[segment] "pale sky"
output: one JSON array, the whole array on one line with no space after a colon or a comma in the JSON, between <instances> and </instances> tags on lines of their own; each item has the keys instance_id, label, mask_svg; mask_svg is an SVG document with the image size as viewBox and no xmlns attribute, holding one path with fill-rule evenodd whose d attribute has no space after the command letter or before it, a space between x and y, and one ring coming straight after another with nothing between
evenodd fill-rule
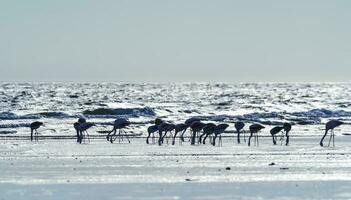
<instances>
[{"instance_id":1,"label":"pale sky","mask_svg":"<svg viewBox=\"0 0 351 200\"><path fill-rule=\"evenodd\" d=\"M200 81L221 82L290 81L350 81L351 73L351 1L347 0L176 0L62 0L55 1L43 0L26 1L19 0L0 0L0 81L92 81L161 82Z\"/></svg>"}]
</instances>

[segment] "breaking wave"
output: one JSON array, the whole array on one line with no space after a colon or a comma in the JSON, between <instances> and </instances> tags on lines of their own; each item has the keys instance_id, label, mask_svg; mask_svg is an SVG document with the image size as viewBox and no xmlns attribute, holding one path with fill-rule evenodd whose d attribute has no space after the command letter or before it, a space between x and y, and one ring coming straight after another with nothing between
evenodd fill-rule
<instances>
[{"instance_id":1,"label":"breaking wave","mask_svg":"<svg viewBox=\"0 0 351 200\"><path fill-rule=\"evenodd\" d=\"M63 118L74 117L64 112L42 112L30 114L20 115L10 112L3 112L1 113L0 114L0 119L3 120L7 120L24 119L32 119L49 118Z\"/></svg>"},{"instance_id":2,"label":"breaking wave","mask_svg":"<svg viewBox=\"0 0 351 200\"><path fill-rule=\"evenodd\" d=\"M84 116L85 115L96 116L130 116L134 117L143 116L155 116L156 114L152 108L148 107L145 107L141 108L113 108L115 109L107 108L99 108L92 110L87 110L83 111Z\"/></svg>"}]
</instances>

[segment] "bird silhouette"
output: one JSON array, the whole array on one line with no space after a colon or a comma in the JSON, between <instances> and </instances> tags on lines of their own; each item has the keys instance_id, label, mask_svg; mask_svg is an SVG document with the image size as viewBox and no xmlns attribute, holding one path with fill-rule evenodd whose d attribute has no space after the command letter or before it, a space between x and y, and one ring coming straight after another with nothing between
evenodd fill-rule
<instances>
[{"instance_id":1,"label":"bird silhouette","mask_svg":"<svg viewBox=\"0 0 351 200\"><path fill-rule=\"evenodd\" d=\"M158 124L159 137L158 144L161 145L163 144L164 137L168 134L166 133L173 131L175 127L175 125L170 123L164 122L162 122L159 126Z\"/></svg>"},{"instance_id":2,"label":"bird silhouette","mask_svg":"<svg viewBox=\"0 0 351 200\"><path fill-rule=\"evenodd\" d=\"M80 136L79 125L82 123L86 123L86 119L84 118L79 118L77 123L76 121L73 125L75 130L76 130L77 138L77 139L78 144L80 140Z\"/></svg>"},{"instance_id":3,"label":"bird silhouette","mask_svg":"<svg viewBox=\"0 0 351 200\"><path fill-rule=\"evenodd\" d=\"M173 138L172 145L176 144L175 143L175 139L178 133L181 132L182 134L186 131L189 126L188 125L184 123L179 123L181 124L176 124L175 127L175 132Z\"/></svg>"},{"instance_id":4,"label":"bird silhouette","mask_svg":"<svg viewBox=\"0 0 351 200\"><path fill-rule=\"evenodd\" d=\"M77 142L82 143L83 139L87 138L90 143L90 138L88 133L87 130L92 127L96 125L95 124L90 122L81 122L83 123L79 123L78 129L80 134L79 135L79 141Z\"/></svg>"},{"instance_id":5,"label":"bird silhouette","mask_svg":"<svg viewBox=\"0 0 351 200\"><path fill-rule=\"evenodd\" d=\"M113 128L108 134L106 137L106 139L112 143L118 138L120 144L122 138L123 141L123 135L121 135L122 131L124 134L127 134L126 133L123 129L130 125L130 123L128 119L122 118L117 118L114 122ZM130 143L129 137L126 135L125 135L129 143ZM118 135L116 135L117 131L118 129Z\"/></svg>"},{"instance_id":6,"label":"bird silhouette","mask_svg":"<svg viewBox=\"0 0 351 200\"><path fill-rule=\"evenodd\" d=\"M250 135L248 141L248 145L249 147L251 143L251 139L254 135L255 139L255 145L259 146L257 145L259 145L258 138L258 132L263 129L266 128L260 124L253 124L249 127L250 133Z\"/></svg>"},{"instance_id":7,"label":"bird silhouette","mask_svg":"<svg viewBox=\"0 0 351 200\"><path fill-rule=\"evenodd\" d=\"M331 138L333 141L333 147L335 147L335 139L334 128L338 127L343 124L345 123L339 120L331 120L327 122L325 128L325 133L321 139L320 144L320 146L323 146L323 141L326 136L329 130L331 133L329 141L328 146L330 146Z\"/></svg>"},{"instance_id":8,"label":"bird silhouette","mask_svg":"<svg viewBox=\"0 0 351 200\"><path fill-rule=\"evenodd\" d=\"M147 138L146 139L146 143L149 144L149 139L152 133L153 136L152 139L153 143L155 143L155 140L154 133L158 131L158 127L162 122L163 124L163 120L159 118L156 118L154 121L154 125L149 126L147 130L148 134Z\"/></svg>"},{"instance_id":9,"label":"bird silhouette","mask_svg":"<svg viewBox=\"0 0 351 200\"><path fill-rule=\"evenodd\" d=\"M206 124L199 121L194 121L190 126L190 127L192 131L191 140L190 144L193 145L195 145L195 142L197 134L206 126Z\"/></svg>"},{"instance_id":10,"label":"bird silhouette","mask_svg":"<svg viewBox=\"0 0 351 200\"><path fill-rule=\"evenodd\" d=\"M154 133L158 131L158 126L156 125L151 125L153 126L149 126L147 130L148 134L146 141L147 144L149 144L149 139L152 133L153 137L152 136L153 141L152 139L153 143L154 143L154 138L155 140Z\"/></svg>"},{"instance_id":11,"label":"bird silhouette","mask_svg":"<svg viewBox=\"0 0 351 200\"><path fill-rule=\"evenodd\" d=\"M239 121L240 122L235 122L235 123L234 125L237 132L237 143L240 144L240 131L244 128L245 124L244 123ZM245 132L244 135L244 141L246 142L245 136Z\"/></svg>"},{"instance_id":12,"label":"bird silhouette","mask_svg":"<svg viewBox=\"0 0 351 200\"><path fill-rule=\"evenodd\" d=\"M194 122L199 121L201 120L197 117L192 117L188 119L185 121L185 123L188 127L186 128L189 128L192 124ZM180 136L181 141L184 142L184 135L187 129L185 129Z\"/></svg>"},{"instance_id":13,"label":"bird silhouette","mask_svg":"<svg viewBox=\"0 0 351 200\"><path fill-rule=\"evenodd\" d=\"M218 136L219 140L218 145L221 146L222 146L222 138L221 134L225 132L224 131L230 126L227 124L221 124L217 125L214 129L214 134L213 143L212 143L214 147L216 144L216 139Z\"/></svg>"},{"instance_id":14,"label":"bird silhouette","mask_svg":"<svg viewBox=\"0 0 351 200\"><path fill-rule=\"evenodd\" d=\"M164 135L162 135L162 142L163 142L165 137L166 137L166 141L168 145L169 139L170 138L172 138L173 140L174 137L172 133L172 131L176 130L175 129L175 125L172 123L167 123L166 122L167 126L165 126ZM168 133L170 134L168 137ZM173 141L172 142L173 144Z\"/></svg>"},{"instance_id":15,"label":"bird silhouette","mask_svg":"<svg viewBox=\"0 0 351 200\"><path fill-rule=\"evenodd\" d=\"M198 131L199 133L206 125L206 124L199 121L195 121L191 124L190 128L192 129L191 144L191 145L195 145L195 142Z\"/></svg>"},{"instance_id":16,"label":"bird silhouette","mask_svg":"<svg viewBox=\"0 0 351 200\"><path fill-rule=\"evenodd\" d=\"M31 141L33 141L33 135L34 133L34 137L35 141L38 141L38 133L37 129L39 129L42 125L43 127L43 123L38 121L36 121L30 124L31 134L30 139L31 137Z\"/></svg>"},{"instance_id":17,"label":"bird silhouette","mask_svg":"<svg viewBox=\"0 0 351 200\"><path fill-rule=\"evenodd\" d=\"M277 126L273 127L270 131L271 137L272 135L273 144L276 145L277 136L276 135L281 132L284 128L283 126Z\"/></svg>"},{"instance_id":18,"label":"bird silhouette","mask_svg":"<svg viewBox=\"0 0 351 200\"><path fill-rule=\"evenodd\" d=\"M205 127L203 129L203 134L200 135L199 139L199 143L206 144L206 141L207 137L208 137L214 133L216 126L214 123L207 123ZM202 137L204 136L204 138ZM203 138L203 141L202 139ZM211 142L212 144L212 141Z\"/></svg>"}]
</instances>

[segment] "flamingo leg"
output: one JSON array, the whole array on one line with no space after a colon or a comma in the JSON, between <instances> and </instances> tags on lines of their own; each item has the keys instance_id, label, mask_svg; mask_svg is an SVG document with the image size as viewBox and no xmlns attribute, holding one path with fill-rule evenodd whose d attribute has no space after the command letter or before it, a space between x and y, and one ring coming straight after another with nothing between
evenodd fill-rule
<instances>
[{"instance_id":1,"label":"flamingo leg","mask_svg":"<svg viewBox=\"0 0 351 200\"><path fill-rule=\"evenodd\" d=\"M187 129L187 127L182 133L180 136L181 141L184 142L185 140L184 139L184 135Z\"/></svg>"},{"instance_id":2,"label":"flamingo leg","mask_svg":"<svg viewBox=\"0 0 351 200\"><path fill-rule=\"evenodd\" d=\"M254 146L257 146L257 134L255 132L254 137Z\"/></svg>"},{"instance_id":3,"label":"flamingo leg","mask_svg":"<svg viewBox=\"0 0 351 200\"><path fill-rule=\"evenodd\" d=\"M112 131L110 132L106 135L106 140L109 141L110 133L112 133Z\"/></svg>"},{"instance_id":4,"label":"flamingo leg","mask_svg":"<svg viewBox=\"0 0 351 200\"><path fill-rule=\"evenodd\" d=\"M80 129L79 134L79 144L81 144L83 139L83 133Z\"/></svg>"},{"instance_id":5,"label":"flamingo leg","mask_svg":"<svg viewBox=\"0 0 351 200\"><path fill-rule=\"evenodd\" d=\"M116 139L115 136L117 131L118 130L114 129L110 132L113 133L109 135L109 139L112 144Z\"/></svg>"},{"instance_id":6,"label":"flamingo leg","mask_svg":"<svg viewBox=\"0 0 351 200\"><path fill-rule=\"evenodd\" d=\"M165 135L167 143L168 145L169 143L169 138L173 136L171 131L170 130L168 135ZM167 133L168 133L168 132L167 131Z\"/></svg>"},{"instance_id":7,"label":"flamingo leg","mask_svg":"<svg viewBox=\"0 0 351 200\"><path fill-rule=\"evenodd\" d=\"M166 137L166 143L167 145L168 143L168 134L167 136L168 132L169 131L165 131L165 132L162 138L162 141L164 141Z\"/></svg>"},{"instance_id":8,"label":"flamingo leg","mask_svg":"<svg viewBox=\"0 0 351 200\"><path fill-rule=\"evenodd\" d=\"M161 146L163 142L162 139L162 131L159 130L159 137L158 142L159 146Z\"/></svg>"},{"instance_id":9,"label":"flamingo leg","mask_svg":"<svg viewBox=\"0 0 351 200\"><path fill-rule=\"evenodd\" d=\"M175 143L175 139L177 135L177 133L180 131L175 131L175 133L173 137L172 144L173 146Z\"/></svg>"},{"instance_id":10,"label":"flamingo leg","mask_svg":"<svg viewBox=\"0 0 351 200\"><path fill-rule=\"evenodd\" d=\"M330 147L331 142L333 135L333 130L330 131L330 136L328 144L328 147Z\"/></svg>"},{"instance_id":11,"label":"flamingo leg","mask_svg":"<svg viewBox=\"0 0 351 200\"><path fill-rule=\"evenodd\" d=\"M320 146L324 147L323 146L323 141L326 136L328 132L328 129L326 129L324 134L322 138L321 137Z\"/></svg>"},{"instance_id":12,"label":"flamingo leg","mask_svg":"<svg viewBox=\"0 0 351 200\"><path fill-rule=\"evenodd\" d=\"M205 133L204 133L200 135L198 142L198 144L201 144L203 140L203 137L207 134Z\"/></svg>"},{"instance_id":13,"label":"flamingo leg","mask_svg":"<svg viewBox=\"0 0 351 200\"><path fill-rule=\"evenodd\" d=\"M215 146L216 145L216 141L217 135L216 133L214 137L213 136L212 145Z\"/></svg>"},{"instance_id":14,"label":"flamingo leg","mask_svg":"<svg viewBox=\"0 0 351 200\"><path fill-rule=\"evenodd\" d=\"M168 142L168 138L166 137L168 132L169 131L164 131L166 132L162 135L161 133L161 136L162 140L161 138L162 142L163 143L165 136L166 138L167 144Z\"/></svg>"},{"instance_id":15,"label":"flamingo leg","mask_svg":"<svg viewBox=\"0 0 351 200\"><path fill-rule=\"evenodd\" d=\"M203 139L202 142L202 144L206 144L206 142L205 142L207 138L209 135L210 134L206 134Z\"/></svg>"},{"instance_id":16,"label":"flamingo leg","mask_svg":"<svg viewBox=\"0 0 351 200\"><path fill-rule=\"evenodd\" d=\"M237 143L240 144L240 131L237 131Z\"/></svg>"},{"instance_id":17,"label":"flamingo leg","mask_svg":"<svg viewBox=\"0 0 351 200\"><path fill-rule=\"evenodd\" d=\"M88 141L89 144L90 142L90 137L87 130L85 132L87 137L86 137Z\"/></svg>"},{"instance_id":18,"label":"flamingo leg","mask_svg":"<svg viewBox=\"0 0 351 200\"><path fill-rule=\"evenodd\" d=\"M151 135L151 132L148 132L148 135L146 139L146 144L149 144L149 139Z\"/></svg>"},{"instance_id":19,"label":"flamingo leg","mask_svg":"<svg viewBox=\"0 0 351 200\"><path fill-rule=\"evenodd\" d=\"M335 137L334 130L332 131L333 137L333 147L335 147Z\"/></svg>"},{"instance_id":20,"label":"flamingo leg","mask_svg":"<svg viewBox=\"0 0 351 200\"><path fill-rule=\"evenodd\" d=\"M170 131L170 135L169 139L172 139L174 136L172 131Z\"/></svg>"},{"instance_id":21,"label":"flamingo leg","mask_svg":"<svg viewBox=\"0 0 351 200\"><path fill-rule=\"evenodd\" d=\"M83 135L84 143L86 143L86 135L85 131L82 131Z\"/></svg>"},{"instance_id":22,"label":"flamingo leg","mask_svg":"<svg viewBox=\"0 0 351 200\"><path fill-rule=\"evenodd\" d=\"M118 142L121 143L121 129L119 129L117 137L118 137Z\"/></svg>"},{"instance_id":23,"label":"flamingo leg","mask_svg":"<svg viewBox=\"0 0 351 200\"><path fill-rule=\"evenodd\" d=\"M123 133L123 129L120 129L120 136L122 143L124 141L124 137L125 135Z\"/></svg>"},{"instance_id":24,"label":"flamingo leg","mask_svg":"<svg viewBox=\"0 0 351 200\"><path fill-rule=\"evenodd\" d=\"M195 145L196 133L197 135L196 131L193 131L193 133L191 139L191 145Z\"/></svg>"},{"instance_id":25,"label":"flamingo leg","mask_svg":"<svg viewBox=\"0 0 351 200\"><path fill-rule=\"evenodd\" d=\"M289 143L289 131L287 131L286 134L286 145L290 144Z\"/></svg>"},{"instance_id":26,"label":"flamingo leg","mask_svg":"<svg viewBox=\"0 0 351 200\"><path fill-rule=\"evenodd\" d=\"M251 142L251 138L253 137L253 133L251 132L250 131L250 135L248 139L248 146L250 146Z\"/></svg>"},{"instance_id":27,"label":"flamingo leg","mask_svg":"<svg viewBox=\"0 0 351 200\"><path fill-rule=\"evenodd\" d=\"M272 135L273 145L276 145L276 140L274 135Z\"/></svg>"},{"instance_id":28,"label":"flamingo leg","mask_svg":"<svg viewBox=\"0 0 351 200\"><path fill-rule=\"evenodd\" d=\"M128 143L130 143L129 136L128 136L126 131L125 130L121 130L124 132L125 136L127 139Z\"/></svg>"},{"instance_id":29,"label":"flamingo leg","mask_svg":"<svg viewBox=\"0 0 351 200\"><path fill-rule=\"evenodd\" d=\"M219 135L219 145L222 146L222 137L223 136Z\"/></svg>"},{"instance_id":30,"label":"flamingo leg","mask_svg":"<svg viewBox=\"0 0 351 200\"><path fill-rule=\"evenodd\" d=\"M77 130L77 143L79 143L79 130Z\"/></svg>"}]
</instances>

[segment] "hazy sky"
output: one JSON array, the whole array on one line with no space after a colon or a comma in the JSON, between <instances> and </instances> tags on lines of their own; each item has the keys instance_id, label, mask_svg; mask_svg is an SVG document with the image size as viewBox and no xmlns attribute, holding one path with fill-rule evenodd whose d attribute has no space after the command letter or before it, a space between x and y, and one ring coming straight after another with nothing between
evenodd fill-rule
<instances>
[{"instance_id":1,"label":"hazy sky","mask_svg":"<svg viewBox=\"0 0 351 200\"><path fill-rule=\"evenodd\" d=\"M351 0L240 0L118 0L60 0L56 1L40 0L29 1L13 0L0 0L0 81L159 81L222 81L226 82L279 81L350 81L351 73Z\"/></svg>"}]
</instances>

